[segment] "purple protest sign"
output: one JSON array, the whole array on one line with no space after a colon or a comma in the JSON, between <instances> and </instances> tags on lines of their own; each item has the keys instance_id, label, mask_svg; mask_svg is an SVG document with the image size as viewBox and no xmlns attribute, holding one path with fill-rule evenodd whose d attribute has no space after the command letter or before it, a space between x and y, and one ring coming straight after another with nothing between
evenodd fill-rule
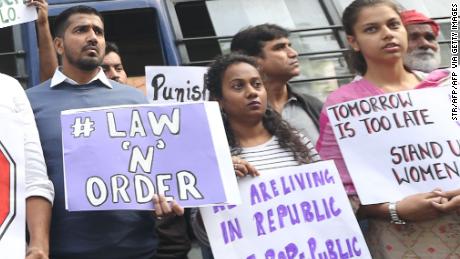
<instances>
[{"instance_id":1,"label":"purple protest sign","mask_svg":"<svg viewBox=\"0 0 460 259\"><path fill-rule=\"evenodd\" d=\"M151 201L154 194L163 194L169 199L174 199L185 208L220 203L239 203L239 194L235 175L231 161L230 153L217 103L211 102L195 103L164 105L113 106L93 109L63 111L61 118L63 142L66 197L66 206L69 211L86 210L141 209L152 209L153 205Z\"/></svg>"}]
</instances>

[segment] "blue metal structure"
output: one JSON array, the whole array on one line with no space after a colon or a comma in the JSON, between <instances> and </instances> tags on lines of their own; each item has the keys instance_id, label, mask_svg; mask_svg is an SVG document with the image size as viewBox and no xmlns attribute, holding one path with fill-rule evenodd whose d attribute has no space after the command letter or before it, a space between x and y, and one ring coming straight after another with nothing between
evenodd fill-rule
<instances>
[{"instance_id":1,"label":"blue metal structure","mask_svg":"<svg viewBox=\"0 0 460 259\"><path fill-rule=\"evenodd\" d=\"M64 10L70 7L81 4L90 6L101 12L110 11L117 11L137 9L146 9L150 8L154 10L156 14L154 23L157 27L152 29L152 33L158 33L160 37L160 41L162 52L166 65L180 65L180 60L179 55L174 41L174 37L165 6L162 0L81 0L77 1L73 0L48 0L49 6L49 17L56 16ZM29 76L28 88L39 83L39 71L38 48L35 25L34 23L28 23L21 26L23 43L26 54L26 62L27 72Z\"/></svg>"}]
</instances>

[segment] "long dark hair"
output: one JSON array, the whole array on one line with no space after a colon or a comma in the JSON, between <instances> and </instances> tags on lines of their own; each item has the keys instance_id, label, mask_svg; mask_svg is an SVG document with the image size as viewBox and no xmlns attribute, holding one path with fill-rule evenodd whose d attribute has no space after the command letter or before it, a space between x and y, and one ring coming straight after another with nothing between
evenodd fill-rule
<instances>
[{"instance_id":1,"label":"long dark hair","mask_svg":"<svg viewBox=\"0 0 460 259\"><path fill-rule=\"evenodd\" d=\"M357 21L360 12L363 8L370 7L377 5L382 4L386 5L393 9L395 12L399 14L399 9L396 3L390 0L354 0L344 11L342 17L342 23L345 31L347 35L352 36L356 36L353 28ZM367 70L367 64L361 52L350 49L348 55L348 57L351 62L352 67L359 73L363 76Z\"/></svg>"},{"instance_id":2,"label":"long dark hair","mask_svg":"<svg viewBox=\"0 0 460 259\"><path fill-rule=\"evenodd\" d=\"M285 121L281 118L280 114L268 106L262 120L265 129L271 134L277 137L280 146L289 150L294 154L294 159L300 163L311 163L308 149L302 141L296 131ZM220 100L223 98L222 91L222 79L226 70L232 65L240 63L246 63L256 68L257 70L257 63L254 58L244 55L236 53L232 53L218 57L211 65L208 70L205 82L206 87L210 93L211 100ZM235 136L225 113L225 111L222 111L222 116L227 137L228 142L233 151L232 150L233 155L237 155L241 153L241 147L238 140Z\"/></svg>"}]
</instances>

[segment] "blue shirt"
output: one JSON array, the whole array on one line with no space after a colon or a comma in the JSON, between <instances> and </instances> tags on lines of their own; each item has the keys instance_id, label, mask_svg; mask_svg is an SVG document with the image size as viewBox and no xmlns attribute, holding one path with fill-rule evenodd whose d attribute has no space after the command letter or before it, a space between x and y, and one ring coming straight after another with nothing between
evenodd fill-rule
<instances>
[{"instance_id":1,"label":"blue shirt","mask_svg":"<svg viewBox=\"0 0 460 259\"><path fill-rule=\"evenodd\" d=\"M110 80L109 85L98 79L84 85L73 85L67 81L63 81L50 88L51 79L26 91L34 112L42 144L49 176L55 187L55 200L53 209L50 236L50 258L75 258L96 259L107 258L114 259L121 258L125 259L130 258L141 259L154 258L157 245L157 241L154 224L155 224L153 213L145 211L119 211L69 212L65 209L62 147L60 117L60 112L64 110L112 105L148 103L146 97L139 91L131 87ZM110 157L107 157L106 163L110 163Z\"/></svg>"}]
</instances>

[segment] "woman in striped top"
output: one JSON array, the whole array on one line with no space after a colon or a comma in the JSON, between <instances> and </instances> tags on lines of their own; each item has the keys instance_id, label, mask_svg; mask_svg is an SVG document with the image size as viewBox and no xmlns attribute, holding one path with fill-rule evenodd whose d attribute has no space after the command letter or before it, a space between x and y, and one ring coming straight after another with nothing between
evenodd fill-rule
<instances>
[{"instance_id":1,"label":"woman in striped top","mask_svg":"<svg viewBox=\"0 0 460 259\"><path fill-rule=\"evenodd\" d=\"M208 69L206 84L212 99L218 101L220 106L228 141L232 151L235 172L240 178L249 175L255 176L264 170L285 167L314 162L319 160L319 156L311 142L307 138L302 136L292 128L267 104L267 93L258 70L256 60L250 57L238 54L230 54L219 57ZM210 253L209 244L200 217L192 217L192 225L198 239L204 246L204 259L213 258Z\"/></svg>"},{"instance_id":2,"label":"woman in striped top","mask_svg":"<svg viewBox=\"0 0 460 259\"><path fill-rule=\"evenodd\" d=\"M249 174L256 175L258 170L271 169L302 164L318 160L320 159L312 144L307 138L302 136L285 122L278 113L273 110L267 103L267 93L258 70L256 60L250 57L238 54L230 54L218 58L210 67L207 75L206 86L210 92L211 98L219 102L221 109L228 141L231 148L236 172L239 177Z\"/></svg>"}]
</instances>

